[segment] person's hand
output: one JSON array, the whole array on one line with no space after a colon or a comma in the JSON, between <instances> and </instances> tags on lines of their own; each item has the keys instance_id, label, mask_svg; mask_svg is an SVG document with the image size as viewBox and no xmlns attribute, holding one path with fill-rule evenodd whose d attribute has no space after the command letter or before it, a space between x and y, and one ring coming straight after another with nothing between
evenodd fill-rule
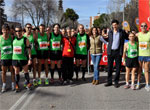
<instances>
[{"instance_id":1,"label":"person's hand","mask_svg":"<svg viewBox=\"0 0 150 110\"><path fill-rule=\"evenodd\" d=\"M32 63L32 61L30 60L28 60L28 65L31 65Z\"/></svg>"},{"instance_id":2,"label":"person's hand","mask_svg":"<svg viewBox=\"0 0 150 110\"><path fill-rule=\"evenodd\" d=\"M125 67L125 61L123 59L123 64Z\"/></svg>"}]
</instances>

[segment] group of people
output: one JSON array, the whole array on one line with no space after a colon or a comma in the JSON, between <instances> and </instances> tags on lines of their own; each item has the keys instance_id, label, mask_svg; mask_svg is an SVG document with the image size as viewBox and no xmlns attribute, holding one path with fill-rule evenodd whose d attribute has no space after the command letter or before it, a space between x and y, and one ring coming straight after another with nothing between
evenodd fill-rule
<instances>
[{"instance_id":1,"label":"group of people","mask_svg":"<svg viewBox=\"0 0 150 110\"><path fill-rule=\"evenodd\" d=\"M42 64L44 64L45 75L45 79L44 84L49 86L49 83L54 83L54 74L56 69L58 73L59 81L63 84L73 84L73 74L75 70L76 76L77 81L79 77L80 66L82 73L82 80L86 81L85 75L86 71L87 63L88 49L93 63L94 69L94 74L92 84L97 86L99 83L99 64L103 54L104 48L103 44L107 45L108 65L108 79L105 85L107 87L112 85L112 80L113 64L115 59L116 67L116 72L114 80L114 85L117 89L119 86L119 81L121 65L123 55L123 62L126 67L126 83L125 88L139 89L140 87L140 80L142 68L144 68L146 84L145 89L149 91L149 77L150 51L150 32L147 31L147 24L142 22L141 27L141 32L137 33L132 32L127 34L123 29L119 29L119 22L116 20L112 20L112 29L108 30L104 30L101 34L99 28L95 27L91 28L89 34L85 31L83 24L79 24L77 30L69 28L69 27L61 29L60 24L54 24L51 29L50 27L46 28L44 24L42 24L35 30L29 22L25 26L25 32L21 26L16 26L15 31L11 30L8 24L2 25L2 34L0 37L1 60L2 76L2 88L1 92L6 92L6 72L8 71L8 67L11 74L12 85L12 89L19 93L20 89L20 83L19 85L20 78L20 74L21 68L24 73L25 80L24 87L30 90L32 86L37 86L42 84L41 74L42 70ZM29 71L29 66L33 67L32 68L33 78L32 84L31 85ZM135 75L136 71L138 74L138 79L137 84L135 88ZM132 71L132 83L130 87L129 80L129 75ZM49 80L48 76L49 70L51 75L51 79ZM48 65L48 59L50 59L50 71ZM124 43L125 39L129 39L130 42ZM75 60L75 67L74 64L74 58ZM38 76L36 75L38 70ZM54 66L57 65L57 67Z\"/></svg>"}]
</instances>

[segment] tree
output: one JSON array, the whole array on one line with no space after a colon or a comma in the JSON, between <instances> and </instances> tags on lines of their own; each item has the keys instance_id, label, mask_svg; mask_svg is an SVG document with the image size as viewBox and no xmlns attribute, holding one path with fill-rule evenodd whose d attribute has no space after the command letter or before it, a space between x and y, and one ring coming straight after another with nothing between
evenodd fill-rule
<instances>
[{"instance_id":1,"label":"tree","mask_svg":"<svg viewBox=\"0 0 150 110\"><path fill-rule=\"evenodd\" d=\"M26 16L26 18L30 18L31 19L34 26L39 26L40 23L44 23L46 26L50 25L52 16L55 11L56 7L56 1L54 0L14 0L13 6L11 7L13 7L13 11L14 17L22 15ZM22 18L24 18L23 16Z\"/></svg>"},{"instance_id":2,"label":"tree","mask_svg":"<svg viewBox=\"0 0 150 110\"><path fill-rule=\"evenodd\" d=\"M79 18L79 16L73 9L69 8L65 10L67 11L64 13L64 15L66 19L70 19L73 23L73 28L74 26L74 22L78 20Z\"/></svg>"},{"instance_id":3,"label":"tree","mask_svg":"<svg viewBox=\"0 0 150 110\"><path fill-rule=\"evenodd\" d=\"M1 34L2 25L3 25L6 20L7 22L7 17L5 13L4 15L4 7L5 5L4 0L0 0L0 32Z\"/></svg>"},{"instance_id":4,"label":"tree","mask_svg":"<svg viewBox=\"0 0 150 110\"><path fill-rule=\"evenodd\" d=\"M94 20L94 24L92 24L96 27L101 27L101 28L105 27L109 27L110 25L109 19L109 15L107 14L104 14L100 15L100 17L98 19Z\"/></svg>"}]
</instances>

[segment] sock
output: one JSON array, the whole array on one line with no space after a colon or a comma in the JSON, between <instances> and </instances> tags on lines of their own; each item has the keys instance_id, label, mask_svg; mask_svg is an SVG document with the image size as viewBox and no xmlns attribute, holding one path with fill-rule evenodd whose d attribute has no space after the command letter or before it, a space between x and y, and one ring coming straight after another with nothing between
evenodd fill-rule
<instances>
[{"instance_id":1,"label":"sock","mask_svg":"<svg viewBox=\"0 0 150 110\"><path fill-rule=\"evenodd\" d=\"M134 85L134 82L132 82L132 85Z\"/></svg>"},{"instance_id":2,"label":"sock","mask_svg":"<svg viewBox=\"0 0 150 110\"><path fill-rule=\"evenodd\" d=\"M129 85L129 82L126 82L126 85Z\"/></svg>"},{"instance_id":3,"label":"sock","mask_svg":"<svg viewBox=\"0 0 150 110\"><path fill-rule=\"evenodd\" d=\"M85 78L86 67L82 67L82 78Z\"/></svg>"},{"instance_id":4,"label":"sock","mask_svg":"<svg viewBox=\"0 0 150 110\"><path fill-rule=\"evenodd\" d=\"M146 87L149 87L149 84L146 84Z\"/></svg>"},{"instance_id":5,"label":"sock","mask_svg":"<svg viewBox=\"0 0 150 110\"><path fill-rule=\"evenodd\" d=\"M54 69L49 70L51 71L51 78L54 79Z\"/></svg>"},{"instance_id":6,"label":"sock","mask_svg":"<svg viewBox=\"0 0 150 110\"><path fill-rule=\"evenodd\" d=\"M140 85L140 82L137 82L137 85Z\"/></svg>"},{"instance_id":7,"label":"sock","mask_svg":"<svg viewBox=\"0 0 150 110\"><path fill-rule=\"evenodd\" d=\"M6 87L6 83L3 83L2 87L5 88Z\"/></svg>"},{"instance_id":8,"label":"sock","mask_svg":"<svg viewBox=\"0 0 150 110\"><path fill-rule=\"evenodd\" d=\"M19 85L20 77L20 75L18 74L16 74L15 77L16 84Z\"/></svg>"},{"instance_id":9,"label":"sock","mask_svg":"<svg viewBox=\"0 0 150 110\"><path fill-rule=\"evenodd\" d=\"M58 68L58 74L60 80L61 77L61 68Z\"/></svg>"},{"instance_id":10,"label":"sock","mask_svg":"<svg viewBox=\"0 0 150 110\"><path fill-rule=\"evenodd\" d=\"M80 67L76 66L75 69L76 76L78 79L78 74Z\"/></svg>"},{"instance_id":11,"label":"sock","mask_svg":"<svg viewBox=\"0 0 150 110\"><path fill-rule=\"evenodd\" d=\"M25 78L27 82L28 85L30 82L30 80L29 73L25 73L24 76L25 74Z\"/></svg>"},{"instance_id":12,"label":"sock","mask_svg":"<svg viewBox=\"0 0 150 110\"><path fill-rule=\"evenodd\" d=\"M13 87L15 85L13 81L12 84Z\"/></svg>"}]
</instances>

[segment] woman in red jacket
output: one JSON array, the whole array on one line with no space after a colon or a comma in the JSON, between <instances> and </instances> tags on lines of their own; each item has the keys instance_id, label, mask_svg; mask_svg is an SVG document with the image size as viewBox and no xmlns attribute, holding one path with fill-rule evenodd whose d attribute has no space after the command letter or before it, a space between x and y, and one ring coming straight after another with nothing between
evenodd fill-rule
<instances>
[{"instance_id":1,"label":"woman in red jacket","mask_svg":"<svg viewBox=\"0 0 150 110\"><path fill-rule=\"evenodd\" d=\"M67 84L67 80L69 80L69 83L73 83L72 79L73 75L73 64L74 52L74 48L76 41L76 39L73 35L71 38L71 29L69 28L67 28L67 36L62 38L63 47L62 52L62 58L63 56L62 61L62 70L63 76L62 74L63 78L63 84Z\"/></svg>"}]
</instances>

